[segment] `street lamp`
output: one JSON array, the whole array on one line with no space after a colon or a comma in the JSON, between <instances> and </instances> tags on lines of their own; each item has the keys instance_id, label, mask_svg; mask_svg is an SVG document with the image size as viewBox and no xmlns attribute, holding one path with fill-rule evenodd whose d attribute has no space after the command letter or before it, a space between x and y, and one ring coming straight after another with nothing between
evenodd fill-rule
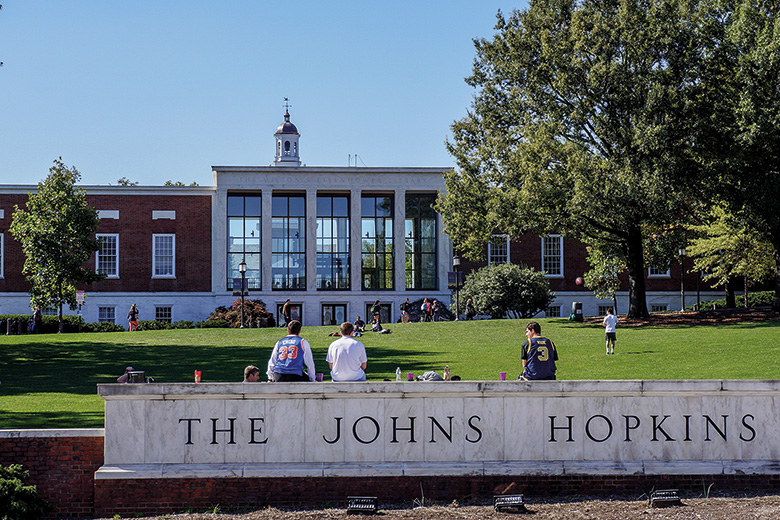
<instances>
[{"instance_id":1,"label":"street lamp","mask_svg":"<svg viewBox=\"0 0 780 520\"><path fill-rule=\"evenodd\" d=\"M241 275L241 288L240 292L241 296L240 323L240 328L244 328L244 306L245 284L245 277L247 269L247 265L244 258L239 264L238 268Z\"/></svg>"},{"instance_id":2,"label":"street lamp","mask_svg":"<svg viewBox=\"0 0 780 520\"><path fill-rule=\"evenodd\" d=\"M453 268L455 272L455 281L456 299L456 303L455 320L458 321L459 319L459 280L460 258L456 254L453 258Z\"/></svg>"},{"instance_id":3,"label":"street lamp","mask_svg":"<svg viewBox=\"0 0 780 520\"><path fill-rule=\"evenodd\" d=\"M684 312L685 308L685 301L684 278L684 272L685 274L684 265L684 259L686 255L686 250L684 246L680 246L678 250L679 258L680 256L681 274L681 312Z\"/></svg>"}]
</instances>

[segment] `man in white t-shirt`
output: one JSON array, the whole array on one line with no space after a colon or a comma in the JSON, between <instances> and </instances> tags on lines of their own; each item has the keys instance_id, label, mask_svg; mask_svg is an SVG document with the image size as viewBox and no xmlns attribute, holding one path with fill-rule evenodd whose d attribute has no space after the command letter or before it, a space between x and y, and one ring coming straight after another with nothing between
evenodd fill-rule
<instances>
[{"instance_id":1,"label":"man in white t-shirt","mask_svg":"<svg viewBox=\"0 0 780 520\"><path fill-rule=\"evenodd\" d=\"M326 358L331 370L331 377L334 382L355 381L366 381L366 376L365 371L367 364L367 357L364 345L359 341L352 337L354 327L352 323L348 322L343 322L340 327L341 338L330 344Z\"/></svg>"},{"instance_id":2,"label":"man in white t-shirt","mask_svg":"<svg viewBox=\"0 0 780 520\"><path fill-rule=\"evenodd\" d=\"M618 322L618 318L612 313L612 309L609 308L605 317L603 320L603 325L605 328L606 352L607 355L614 354L614 347L616 340L616 326Z\"/></svg>"}]
</instances>

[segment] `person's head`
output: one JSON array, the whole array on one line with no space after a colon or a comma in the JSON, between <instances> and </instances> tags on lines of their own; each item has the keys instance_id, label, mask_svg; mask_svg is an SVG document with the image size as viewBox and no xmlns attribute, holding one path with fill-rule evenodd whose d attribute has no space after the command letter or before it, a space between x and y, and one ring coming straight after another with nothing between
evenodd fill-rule
<instances>
[{"instance_id":1,"label":"person's head","mask_svg":"<svg viewBox=\"0 0 780 520\"><path fill-rule=\"evenodd\" d=\"M377 300L375 301L375 305L378 305L380 302L381 301Z\"/></svg>"},{"instance_id":2,"label":"person's head","mask_svg":"<svg viewBox=\"0 0 780 520\"><path fill-rule=\"evenodd\" d=\"M290 299L286 299L286 302L284 303L289 303L290 301Z\"/></svg>"},{"instance_id":3,"label":"person's head","mask_svg":"<svg viewBox=\"0 0 780 520\"><path fill-rule=\"evenodd\" d=\"M298 335L300 333L302 326L301 322L297 320L292 320L288 325L288 334L294 335Z\"/></svg>"},{"instance_id":4,"label":"person's head","mask_svg":"<svg viewBox=\"0 0 780 520\"><path fill-rule=\"evenodd\" d=\"M468 300L467 298L467 303L473 303L471 298L469 298Z\"/></svg>"},{"instance_id":5,"label":"person's head","mask_svg":"<svg viewBox=\"0 0 780 520\"><path fill-rule=\"evenodd\" d=\"M607 313L608 315L613 313L613 311L611 307L607 309Z\"/></svg>"},{"instance_id":6,"label":"person's head","mask_svg":"<svg viewBox=\"0 0 780 520\"><path fill-rule=\"evenodd\" d=\"M537 335L541 334L541 328L538 322L529 322L527 326L526 327L526 333L531 332Z\"/></svg>"},{"instance_id":7,"label":"person's head","mask_svg":"<svg viewBox=\"0 0 780 520\"><path fill-rule=\"evenodd\" d=\"M340 329L340 334L343 336L351 336L354 330L354 327L352 323L348 322L345 322L341 324Z\"/></svg>"},{"instance_id":8,"label":"person's head","mask_svg":"<svg viewBox=\"0 0 780 520\"><path fill-rule=\"evenodd\" d=\"M380 321L379 320L379 315L374 315L373 317L373 321L376 322Z\"/></svg>"},{"instance_id":9,"label":"person's head","mask_svg":"<svg viewBox=\"0 0 780 520\"><path fill-rule=\"evenodd\" d=\"M426 296L424 299L424 302L428 302L429 300Z\"/></svg>"},{"instance_id":10,"label":"person's head","mask_svg":"<svg viewBox=\"0 0 780 520\"><path fill-rule=\"evenodd\" d=\"M259 381L260 376L260 372L259 368L253 365L248 365L244 370L244 381L251 382L255 382Z\"/></svg>"},{"instance_id":11,"label":"person's head","mask_svg":"<svg viewBox=\"0 0 780 520\"><path fill-rule=\"evenodd\" d=\"M409 298L407 297L405 300L405 302L409 303L407 302L409 302Z\"/></svg>"},{"instance_id":12,"label":"person's head","mask_svg":"<svg viewBox=\"0 0 780 520\"><path fill-rule=\"evenodd\" d=\"M361 319L359 315L358 315L355 320L356 321L361 321Z\"/></svg>"}]
</instances>

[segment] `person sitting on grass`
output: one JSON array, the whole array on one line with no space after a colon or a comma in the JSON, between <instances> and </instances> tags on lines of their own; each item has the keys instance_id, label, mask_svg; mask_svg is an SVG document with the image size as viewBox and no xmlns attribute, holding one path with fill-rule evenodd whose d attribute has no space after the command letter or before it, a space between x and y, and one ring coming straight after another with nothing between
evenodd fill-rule
<instances>
[{"instance_id":1,"label":"person sitting on grass","mask_svg":"<svg viewBox=\"0 0 780 520\"><path fill-rule=\"evenodd\" d=\"M366 376L365 371L367 364L367 357L365 347L362 343L352 337L354 329L353 323L348 322L343 322L340 327L341 338L335 341L330 344L326 358L330 368L333 382L358 381L366 381Z\"/></svg>"}]
</instances>

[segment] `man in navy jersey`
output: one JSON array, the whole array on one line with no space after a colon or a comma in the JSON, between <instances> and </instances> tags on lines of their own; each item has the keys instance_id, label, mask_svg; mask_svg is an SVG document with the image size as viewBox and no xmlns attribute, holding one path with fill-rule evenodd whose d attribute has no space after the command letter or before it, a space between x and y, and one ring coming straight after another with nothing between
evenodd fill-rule
<instances>
[{"instance_id":1,"label":"man in navy jersey","mask_svg":"<svg viewBox=\"0 0 780 520\"><path fill-rule=\"evenodd\" d=\"M555 362L558 358L557 352L552 341L541 336L541 326L536 322L530 322L525 328L526 340L522 346L522 353L521 357L523 365L523 371L519 378L523 380L555 380L556 366Z\"/></svg>"},{"instance_id":2,"label":"man in navy jersey","mask_svg":"<svg viewBox=\"0 0 780 520\"><path fill-rule=\"evenodd\" d=\"M300 321L294 320L288 323L288 335L278 341L275 345L268 363L267 375L270 382L314 381L316 372L311 348L308 341L299 336L302 325ZM308 374L304 369L305 364Z\"/></svg>"}]
</instances>

